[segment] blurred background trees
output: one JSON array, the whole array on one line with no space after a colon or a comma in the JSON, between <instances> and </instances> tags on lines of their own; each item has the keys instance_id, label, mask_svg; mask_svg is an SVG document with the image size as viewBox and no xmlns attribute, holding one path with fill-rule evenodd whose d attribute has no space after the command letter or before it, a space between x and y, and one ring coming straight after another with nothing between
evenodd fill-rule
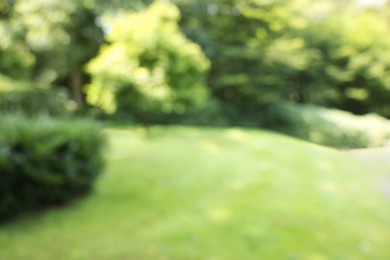
<instances>
[{"instance_id":1,"label":"blurred background trees","mask_svg":"<svg viewBox=\"0 0 390 260\"><path fill-rule=\"evenodd\" d=\"M213 65L209 78L209 84L214 96L220 100L242 107L246 104L260 104L285 100L301 103L310 103L340 108L361 114L375 112L388 116L387 108L388 92L389 66L386 58L390 42L388 36L389 24L379 6L375 5L366 6L356 1L310 1L306 0L294 1L237 1L232 0L213 3L199 1L189 4L186 0L178 3L183 11L182 29L195 41L200 43L211 60Z\"/></svg>"},{"instance_id":2,"label":"blurred background trees","mask_svg":"<svg viewBox=\"0 0 390 260\"><path fill-rule=\"evenodd\" d=\"M169 113L173 111L183 114L187 108L196 107L207 97L207 89L204 84L205 74L209 66L209 62L198 45L189 41L180 31L177 23L179 18L179 10L172 4L157 2L150 6L145 12L122 12L117 14L104 24L109 27L106 39L108 43L102 46L98 56L88 63L87 70L92 77L92 81L86 90L88 102L99 107L106 113L112 113L118 110L123 113L133 114L139 120L145 122L148 113Z\"/></svg>"},{"instance_id":3,"label":"blurred background trees","mask_svg":"<svg viewBox=\"0 0 390 260\"><path fill-rule=\"evenodd\" d=\"M157 113L183 113L188 105L204 100L207 91L211 95L201 114L211 110L222 115L233 113L250 117L260 115L264 106L274 103L289 102L337 108L358 114L375 113L390 117L390 77L390 28L389 3L385 1L285 0L228 0L210 1L200 0L142 1L118 0L112 1L90 0L75 1L39 0L24 1L16 0L2 0L0 4L0 90L23 81L36 88L66 90L78 108L85 107L85 101L106 111L113 112L115 107L130 114L140 114L140 110L149 110ZM201 87L204 76L206 81L207 89Z\"/></svg>"}]
</instances>

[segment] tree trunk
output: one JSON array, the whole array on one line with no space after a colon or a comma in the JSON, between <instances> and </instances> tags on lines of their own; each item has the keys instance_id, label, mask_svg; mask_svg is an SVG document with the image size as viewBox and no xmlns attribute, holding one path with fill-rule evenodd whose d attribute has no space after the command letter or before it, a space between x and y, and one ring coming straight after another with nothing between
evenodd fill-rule
<instances>
[{"instance_id":1,"label":"tree trunk","mask_svg":"<svg viewBox=\"0 0 390 260\"><path fill-rule=\"evenodd\" d=\"M71 93L72 97L77 104L77 105L79 109L83 107L84 103L82 92L82 88L83 82L82 77L82 73L80 69L75 69L71 75Z\"/></svg>"}]
</instances>

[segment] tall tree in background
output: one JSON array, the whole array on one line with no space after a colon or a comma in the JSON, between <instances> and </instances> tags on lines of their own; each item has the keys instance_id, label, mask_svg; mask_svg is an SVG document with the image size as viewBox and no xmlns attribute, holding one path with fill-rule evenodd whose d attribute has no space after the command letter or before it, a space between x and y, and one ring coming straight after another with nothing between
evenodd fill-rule
<instances>
[{"instance_id":1,"label":"tall tree in background","mask_svg":"<svg viewBox=\"0 0 390 260\"><path fill-rule=\"evenodd\" d=\"M364 9L361 5L356 7L333 13L312 22L301 34L305 41L306 49L310 49L315 55L311 57L308 68L304 71L304 83L307 87L311 85L320 86L317 93L309 90L305 93L309 96L309 101L313 103L335 107L361 114L375 112L383 115L390 116L388 101L390 97L390 65L389 61L390 49L389 25L376 9Z\"/></svg>"},{"instance_id":2,"label":"tall tree in background","mask_svg":"<svg viewBox=\"0 0 390 260\"><path fill-rule=\"evenodd\" d=\"M29 49L24 40L24 30L17 21L13 18L13 6L12 2L0 1L0 6L0 76L9 78L11 80L30 80L31 72L32 67L35 61L35 57Z\"/></svg>"},{"instance_id":3,"label":"tall tree in background","mask_svg":"<svg viewBox=\"0 0 390 260\"><path fill-rule=\"evenodd\" d=\"M24 45L34 57L34 61L30 73L30 79L36 83L40 88L46 88L55 85L62 85L68 87L74 100L81 106L83 105L82 88L85 83L85 75L83 72L83 66L87 61L96 55L98 48L102 41L103 33L96 22L97 17L93 10L94 6L92 1L78 1L74 0L68 1L53 0L49 1L41 0L33 0L29 1L15 1L6 29L15 27L13 38L18 37L23 41ZM11 68L14 73L20 73L19 70ZM11 56L11 52L7 50L7 56Z\"/></svg>"},{"instance_id":4,"label":"tall tree in background","mask_svg":"<svg viewBox=\"0 0 390 260\"><path fill-rule=\"evenodd\" d=\"M259 25L253 19L249 19L243 15L239 5L243 1L229 0L217 1L219 2L199 1L177 1L183 15L181 22L182 27L187 36L199 43L200 43L206 54L212 60L212 67L208 79L208 83L211 89L213 96L223 101L225 100L239 104L248 103L246 99L252 97L247 91L254 83L251 74L258 73L258 55L248 46L256 33L256 30Z\"/></svg>"},{"instance_id":5,"label":"tall tree in background","mask_svg":"<svg viewBox=\"0 0 390 260\"><path fill-rule=\"evenodd\" d=\"M29 45L38 58L35 70L37 74L36 80L44 85L59 83L67 85L70 89L74 100L81 106L83 101L82 94L82 86L85 84L82 72L83 65L96 54L102 39L103 32L96 24L96 16L92 10L93 6L89 6L87 1L67 1L53 0L49 2L40 0L32 1L20 1L15 8L27 29L27 41Z\"/></svg>"},{"instance_id":6,"label":"tall tree in background","mask_svg":"<svg viewBox=\"0 0 390 260\"><path fill-rule=\"evenodd\" d=\"M291 74L294 69L302 67L305 59L307 59L301 40L296 38L294 32L297 27L305 26L305 19L299 16L298 9L292 8L292 1L271 1L251 0L247 1L229 0L224 0L211 3L207 1L183 1L177 0L183 13L182 26L185 33L192 39L201 44L212 63L212 67L208 82L215 97L222 101L243 107L248 104L257 104L280 100L284 96L288 96L286 92L286 83L290 80L284 75Z\"/></svg>"},{"instance_id":7,"label":"tall tree in background","mask_svg":"<svg viewBox=\"0 0 390 260\"><path fill-rule=\"evenodd\" d=\"M386 108L389 92L387 55L390 44L388 37L390 33L389 25L375 6L369 7L353 0L340 1L282 0L267 1L263 0L238 1L234 0L222 0L217 2L176 0L183 13L182 28L191 39L201 44L212 63L212 69L208 81L214 97L241 109L247 104L257 104L287 100L300 103L311 103L341 108L356 113L377 112L390 117L390 109Z\"/></svg>"},{"instance_id":8,"label":"tall tree in background","mask_svg":"<svg viewBox=\"0 0 390 260\"><path fill-rule=\"evenodd\" d=\"M188 108L199 105L206 98L207 90L204 84L205 74L209 66L209 62L203 54L199 46L188 40L181 33L178 26L179 11L174 5L158 1L142 12L123 12L113 17L111 22L107 23L109 27L107 38L108 43L102 46L99 55L88 64L88 71L92 77L92 81L87 90L87 99L90 104L100 107L106 113L112 113L118 110L132 114L145 123L148 115L153 114L175 112L183 112Z\"/></svg>"}]
</instances>

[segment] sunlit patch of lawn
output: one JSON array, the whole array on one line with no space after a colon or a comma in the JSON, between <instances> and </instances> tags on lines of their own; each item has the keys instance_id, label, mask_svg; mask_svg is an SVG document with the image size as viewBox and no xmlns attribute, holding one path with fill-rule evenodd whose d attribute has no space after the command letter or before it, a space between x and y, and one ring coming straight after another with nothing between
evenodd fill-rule
<instances>
[{"instance_id":1,"label":"sunlit patch of lawn","mask_svg":"<svg viewBox=\"0 0 390 260\"><path fill-rule=\"evenodd\" d=\"M380 168L373 168L359 161L348 154L266 132L233 128L153 127L147 136L143 128L129 127L106 129L110 144L106 154L107 162L107 172L99 181L95 192L88 197L62 209L55 209L37 217L20 219L0 227L0 259L309 259L390 259L388 247L390 243L390 202L380 188L383 175Z\"/></svg>"}]
</instances>

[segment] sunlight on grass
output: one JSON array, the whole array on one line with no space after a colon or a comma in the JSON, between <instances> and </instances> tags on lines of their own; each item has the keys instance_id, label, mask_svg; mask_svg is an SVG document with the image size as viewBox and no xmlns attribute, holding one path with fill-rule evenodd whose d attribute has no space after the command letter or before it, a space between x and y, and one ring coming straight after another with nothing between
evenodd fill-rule
<instances>
[{"instance_id":1,"label":"sunlight on grass","mask_svg":"<svg viewBox=\"0 0 390 260\"><path fill-rule=\"evenodd\" d=\"M64 208L51 210L43 215L21 219L0 227L0 259L308 259L388 259L390 254L387 248L390 241L390 212L389 201L378 187L382 168L373 168L360 162L347 154L267 132L232 128L153 127L147 137L141 128L131 127L105 129L111 143L105 155L108 161L106 174L99 180L98 187L91 196Z\"/></svg>"}]
</instances>

